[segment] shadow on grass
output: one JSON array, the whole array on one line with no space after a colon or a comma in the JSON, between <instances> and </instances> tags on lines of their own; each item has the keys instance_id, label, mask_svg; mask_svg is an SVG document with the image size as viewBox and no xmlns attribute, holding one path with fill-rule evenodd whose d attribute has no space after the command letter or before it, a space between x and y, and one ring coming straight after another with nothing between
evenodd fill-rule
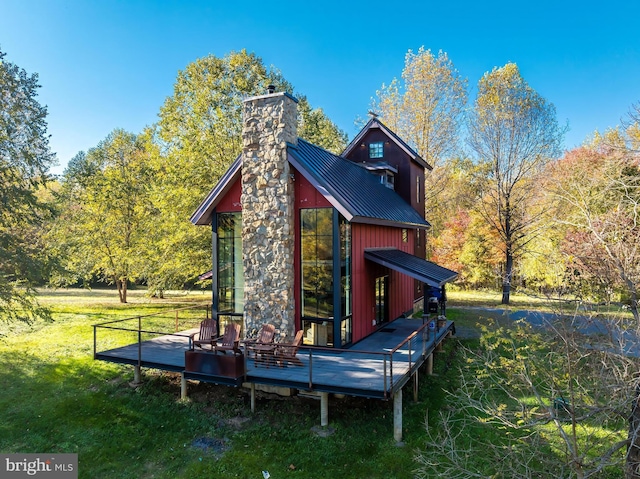
<instances>
[{"instance_id":1,"label":"shadow on grass","mask_svg":"<svg viewBox=\"0 0 640 479\"><path fill-rule=\"evenodd\" d=\"M179 375L145 370L143 386L131 388L132 368L96 362L87 357L70 357L52 362L24 351L1 352L0 358L7 367L0 371L0 407L5 413L0 429L0 450L7 452L70 452L79 454L80 478L157 477L170 478L199 476L222 477L232 472L240 477L254 478L263 470L269 470L273 477L338 478L364 477L377 478L389 477L412 478L414 451L420 444L424 402L406 408L405 432L408 447L397 449L392 440L393 422L392 402L348 397L330 399L330 423L336 432L330 437L320 438L311 431L320 421L320 401L299 396L286 398L264 393L259 395L256 413L251 414L248 393L242 389L196 383L189 383L190 399L179 401L180 383ZM197 447L198 442L224 442L224 451ZM422 388L427 391L429 383L425 381Z\"/></svg>"}]
</instances>

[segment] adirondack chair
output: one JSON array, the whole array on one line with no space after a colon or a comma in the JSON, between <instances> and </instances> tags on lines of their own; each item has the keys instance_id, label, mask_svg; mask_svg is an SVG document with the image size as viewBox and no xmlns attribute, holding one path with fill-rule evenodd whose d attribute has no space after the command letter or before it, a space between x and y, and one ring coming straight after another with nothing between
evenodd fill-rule
<instances>
[{"instance_id":1,"label":"adirondack chair","mask_svg":"<svg viewBox=\"0 0 640 479\"><path fill-rule=\"evenodd\" d=\"M195 346L197 346L204 349L204 345L208 345L213 350L213 345L212 343L213 339L217 337L217 321L214 319L206 319L201 322L199 331L191 334L190 337L191 350L194 350ZM197 341L194 337L198 336Z\"/></svg>"},{"instance_id":2,"label":"adirondack chair","mask_svg":"<svg viewBox=\"0 0 640 479\"><path fill-rule=\"evenodd\" d=\"M273 343L275 331L275 327L271 324L263 324L258 336L254 339L245 340L244 342L246 346L248 356L253 352L256 366L260 363L263 363L268 366L269 360L273 357L273 353L275 346Z\"/></svg>"},{"instance_id":3,"label":"adirondack chair","mask_svg":"<svg viewBox=\"0 0 640 479\"><path fill-rule=\"evenodd\" d=\"M239 347L240 325L236 323L228 323L225 327L225 331L223 336L218 338L214 338L212 342L213 349L217 355L217 351L233 351L234 355L241 352Z\"/></svg>"},{"instance_id":4,"label":"adirondack chair","mask_svg":"<svg viewBox=\"0 0 640 479\"><path fill-rule=\"evenodd\" d=\"M291 343L278 343L275 348L274 355L276 361L279 366L283 367L285 362L290 362L294 364L302 366L304 364L296 357L299 347L302 345L304 332L303 330L299 330Z\"/></svg>"}]
</instances>

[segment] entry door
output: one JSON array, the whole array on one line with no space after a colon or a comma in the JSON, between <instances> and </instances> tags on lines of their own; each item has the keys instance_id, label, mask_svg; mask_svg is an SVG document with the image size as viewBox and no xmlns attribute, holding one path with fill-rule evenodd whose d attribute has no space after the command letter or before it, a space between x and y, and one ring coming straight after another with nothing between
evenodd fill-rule
<instances>
[{"instance_id":1,"label":"entry door","mask_svg":"<svg viewBox=\"0 0 640 479\"><path fill-rule=\"evenodd\" d=\"M388 276L377 277L375 283L375 304L376 302L375 310L376 316L375 320L377 325L381 325L389 320L388 309Z\"/></svg>"}]
</instances>

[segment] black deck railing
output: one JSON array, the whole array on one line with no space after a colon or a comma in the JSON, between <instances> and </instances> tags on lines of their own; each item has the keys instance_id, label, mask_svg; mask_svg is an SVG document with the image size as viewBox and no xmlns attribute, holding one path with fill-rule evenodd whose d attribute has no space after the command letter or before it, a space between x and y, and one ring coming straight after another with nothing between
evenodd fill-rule
<instances>
[{"instance_id":1,"label":"black deck railing","mask_svg":"<svg viewBox=\"0 0 640 479\"><path fill-rule=\"evenodd\" d=\"M209 319L211 315L211 303L191 305L181 308L161 311L154 313L107 321L93 325L93 355L96 359L98 352L99 331L117 331L135 333L138 350L138 365L142 364L142 353L143 335L156 336L172 335L182 337L190 336L179 332L197 327L203 319Z\"/></svg>"},{"instance_id":2,"label":"black deck railing","mask_svg":"<svg viewBox=\"0 0 640 479\"><path fill-rule=\"evenodd\" d=\"M299 387L304 384L310 390L320 390L327 389L327 385L316 380L315 376L321 376L323 359L330 357L344 357L345 361L339 365L341 370L349 371L350 363L346 358L380 359L382 366L382 388L381 392L384 399L407 382L410 376L424 361L426 357L444 337L439 330L429 329L429 323L423 322L420 327L393 347L382 350L342 349L313 346L300 346L298 356L307 359L307 364L300 366L290 366L301 372L306 369L306 379L292 383L292 387ZM94 325L94 341L93 348L94 358L117 361L117 353L109 357L103 354L125 346L137 345L137 356L134 360L130 355L121 362L143 366L143 346L147 341L151 349L152 338L162 336L172 336L189 339L188 346L191 350L191 337L186 331L198 327L202 319L211 318L211 304L201 304L182 308L98 323ZM279 368L275 368L270 372L263 371L260 375L249 373L248 359L245 353L245 380L287 386L287 380L280 379ZM115 341L108 341L107 332L115 333L119 332L130 333L130 339L120 338ZM394 357L396 363L402 362L401 375L394 372ZM165 369L175 371L179 369L175 364L167 364ZM154 361L154 367L163 368L162 362ZM102 344L109 348L98 351L98 346ZM344 392L349 393L350 389L346 386ZM213 377L210 382L216 382ZM332 389L339 392L337 387Z\"/></svg>"},{"instance_id":3,"label":"black deck railing","mask_svg":"<svg viewBox=\"0 0 640 479\"><path fill-rule=\"evenodd\" d=\"M377 351L362 349L347 349L329 348L317 346L303 346L299 348L299 356L306 358L306 364L301 367L307 370L304 382L309 390L313 390L326 388L326 384L320 384L314 377L314 372L318 373L321 368L315 365L327 356L341 356L345 358L345 373L348 368L348 360L358 356L369 358L380 358L382 365L382 387L380 391L385 399L397 389L403 386L418 367L422 365L427 355L431 353L452 327L453 323L449 322L447 327L434 329L428 322L423 322L421 326L392 348L387 348L383 351ZM262 373L260 379L275 385L287 385L279 381L277 371L270 382ZM394 373L394 362L398 363L397 357L401 357L400 362L409 364L401 368L401 374ZM248 375L248 379L257 379L249 373L256 371L249 371L249 364L245 357L245 369ZM337 387L332 387L333 392L339 392ZM296 383L303 384L302 380ZM347 389L347 393L352 392Z\"/></svg>"}]
</instances>

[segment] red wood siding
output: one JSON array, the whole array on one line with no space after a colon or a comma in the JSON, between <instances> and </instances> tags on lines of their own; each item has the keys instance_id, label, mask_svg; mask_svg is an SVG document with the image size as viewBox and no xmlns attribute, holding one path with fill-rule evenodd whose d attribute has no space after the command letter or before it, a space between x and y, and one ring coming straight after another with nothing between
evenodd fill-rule
<instances>
[{"instance_id":1,"label":"red wood siding","mask_svg":"<svg viewBox=\"0 0 640 479\"><path fill-rule=\"evenodd\" d=\"M303 176L296 170L292 167L294 172L295 192L295 206L297 211L304 208L315 208L332 207L331 203Z\"/></svg>"},{"instance_id":2,"label":"red wood siding","mask_svg":"<svg viewBox=\"0 0 640 479\"><path fill-rule=\"evenodd\" d=\"M242 211L240 198L241 194L241 180L242 179L238 178L231 187L229 191L225 194L216 207L216 212L238 212Z\"/></svg>"},{"instance_id":3,"label":"red wood siding","mask_svg":"<svg viewBox=\"0 0 640 479\"><path fill-rule=\"evenodd\" d=\"M426 253L427 231L426 229L416 229L411 232L415 238L415 249L413 254L417 257L424 259L426 259ZM423 284L419 281L414 279L414 292L415 290L414 299L416 301L423 297L423 290L422 292ZM419 241L418 238L418 231L419 233Z\"/></svg>"},{"instance_id":4,"label":"red wood siding","mask_svg":"<svg viewBox=\"0 0 640 479\"><path fill-rule=\"evenodd\" d=\"M373 323L375 316L375 301L374 294L376 277L389 275L389 319L393 320L403 313L412 309L414 296L414 279L373 263L364 259L364 252L365 248L384 247L394 247L411 254L414 252L415 234L413 230L408 230L408 242L404 243L402 239L402 229L398 228L359 224L352 224L352 274L353 296L353 342L358 341L377 329Z\"/></svg>"},{"instance_id":5,"label":"red wood siding","mask_svg":"<svg viewBox=\"0 0 640 479\"><path fill-rule=\"evenodd\" d=\"M405 312L411 310L416 293L414 279L373 263L364 259L365 248L384 247L394 247L411 254L424 249L425 231L421 230L421 246L416 248L416 231L409 228L406 243L402 242L402 229L398 228L360 224L352 224L352 285L353 315L352 323L353 343L376 331L376 326L372 323L375 317L375 301L374 294L376 277L389 275L389 319L393 320ZM295 239L293 252L295 275L294 296L295 304L296 330L300 329L301 306L300 235L300 210L306 208L331 208L329 201L308 181L294 168L294 223ZM240 197L241 193L241 181L237 180L217 205L216 212L236 212L241 211Z\"/></svg>"},{"instance_id":6,"label":"red wood siding","mask_svg":"<svg viewBox=\"0 0 640 479\"><path fill-rule=\"evenodd\" d=\"M425 219L425 169L411 160L410 165L409 181L411 182L411 192L410 205ZM419 187L420 191L418 192L417 182L419 182ZM398 191L397 187L395 191Z\"/></svg>"}]
</instances>

